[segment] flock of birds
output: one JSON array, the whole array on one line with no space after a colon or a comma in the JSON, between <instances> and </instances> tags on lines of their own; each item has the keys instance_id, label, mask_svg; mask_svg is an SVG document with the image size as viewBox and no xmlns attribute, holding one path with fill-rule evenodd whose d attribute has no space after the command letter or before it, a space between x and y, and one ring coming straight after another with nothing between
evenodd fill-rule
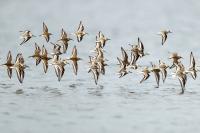
<instances>
[{"instance_id":1,"label":"flock of birds","mask_svg":"<svg viewBox=\"0 0 200 133\"><path fill-rule=\"evenodd\" d=\"M181 61L182 57L176 53L171 53L169 58L172 62L171 66L167 64L160 60L158 65L154 64L151 61L151 66L143 66L138 65L137 60L149 54L144 52L144 46L140 38L138 36L138 41L134 44L129 44L131 48L130 49L130 61L127 51L122 46L121 48L122 58L117 57L119 64L118 64L120 68L118 72L120 78L133 72L129 70L136 70L142 68L139 72L143 74L143 79L139 82L142 83L150 77L150 73L154 73L157 85L156 87L159 88L160 76L161 73L163 83L164 83L168 74L166 69L170 69L174 70L173 75L177 77L179 81L181 86L181 90L180 94L183 94L184 92L188 74L190 74L194 80L197 78L197 71L199 71L197 68L194 56L192 52L190 54L190 66L186 69L184 65L183 65ZM36 66L42 62L43 66L44 73L47 73L48 69L48 66L53 66L55 70L56 75L59 82L64 74L65 70L65 66L70 60L73 67L74 74L77 75L78 71L78 61L82 60L78 56L77 48L78 47L74 46L70 58L65 58L63 59L59 56L67 52L68 46L70 41L72 40L63 28L61 31L61 34L59 39L54 43L50 42L50 36L53 34L48 31L47 25L43 21L43 31L41 35L38 35L45 38L46 42L53 45L53 49L51 53L48 52L44 45L40 49L40 46L35 42L35 50L33 55L29 56L31 58L35 58ZM100 74L105 75L105 67L109 65L106 64L107 59L105 59L104 54L104 48L109 38L105 37L103 33L99 31L96 37L96 45L93 51L95 55L89 57L89 68L88 73L92 73L92 74L97 85ZM25 63L22 53L17 54L15 61L13 63L11 51L8 51L6 63L1 65L6 66L8 75L11 80L12 74L12 70L15 68L19 82L22 83L25 75L25 70L28 66ZM76 36L78 42L82 41L84 36L89 34L85 32L84 26L81 20L78 27L75 33L71 33ZM21 37L23 40L20 45L27 43L31 38L36 37L30 30L21 31ZM167 39L168 35L172 31L168 30L163 30L158 33L162 39L161 43L163 46Z\"/></svg>"},{"instance_id":2,"label":"flock of birds","mask_svg":"<svg viewBox=\"0 0 200 133\"><path fill-rule=\"evenodd\" d=\"M155 77L157 85L156 88L159 88L160 78L162 76L162 80L164 84L168 74L167 69L171 69L175 71L172 74L173 77L177 77L180 83L181 89L180 95L181 94L183 94L185 89L185 87L187 80L187 75L189 74L195 80L197 77L198 67L200 67L196 65L195 59L192 51L190 54L190 64L187 70L181 61L182 57L175 52L169 56L169 59L172 61L172 65L168 65L164 62L160 60L159 61L158 65L154 64L151 62L150 61L150 66L144 66L143 67L144 68L138 72L143 74L143 77L140 82L141 83L148 79L150 77L150 73L153 73ZM122 77L130 73L132 73L132 71L129 71L130 69L135 70L143 66L137 65L137 62L138 60L146 55L150 55L149 54L144 52L144 46L139 37L137 43L133 45L132 44L128 44L132 47L131 48L129 51L131 51L130 60L129 62L127 51L126 52L122 46L121 48L122 58L117 57L119 63L120 69L118 72L120 76L118 77ZM162 41L161 43L163 46L166 41L169 33L173 33L169 30L163 30L165 31L161 31L157 34L160 35L162 37Z\"/></svg>"},{"instance_id":3,"label":"flock of birds","mask_svg":"<svg viewBox=\"0 0 200 133\"><path fill-rule=\"evenodd\" d=\"M47 43L49 43L53 45L53 49L51 53L48 53L48 52L44 45L43 45L41 49L40 47L36 42L35 45L35 49L33 55L29 56L30 58L34 58L37 66L42 62L43 66L44 73L47 73L48 69L48 66L53 66L55 70L56 75L58 79L59 82L63 76L65 72L65 65L70 63L67 62L71 61L73 68L74 74L77 75L78 71L78 61L82 60L78 56L77 48L78 47L74 46L70 58L61 59L60 55L65 54L67 51L69 43L69 41L74 40L69 37L69 36L64 29L61 29L61 34L59 39L54 43L50 42L50 38L52 34L52 33L49 32L47 25L43 22L43 31L41 35L38 35L44 37ZM88 73L92 73L94 77L95 81L96 85L100 74L105 74L105 66L106 66L104 57L103 48L108 40L111 40L107 38L106 38L100 30L98 34L96 37L96 47L94 51L92 51L96 53L95 56L89 56L89 68ZM16 71L19 82L22 83L25 75L25 70L28 66L25 63L22 53L17 54L15 61L13 63L11 51L9 51L7 55L7 58L6 63L2 64L2 66L6 66L7 70L8 76L11 80L12 76L12 70L15 69ZM81 42L84 36L88 34L84 30L84 26L81 20L78 27L78 29L74 32L76 33L71 33L71 34L76 36L77 40L77 42ZM26 30L24 31L20 31L21 35L20 38L24 40L19 44L22 45L28 42L31 38L36 37L30 30Z\"/></svg>"}]
</instances>

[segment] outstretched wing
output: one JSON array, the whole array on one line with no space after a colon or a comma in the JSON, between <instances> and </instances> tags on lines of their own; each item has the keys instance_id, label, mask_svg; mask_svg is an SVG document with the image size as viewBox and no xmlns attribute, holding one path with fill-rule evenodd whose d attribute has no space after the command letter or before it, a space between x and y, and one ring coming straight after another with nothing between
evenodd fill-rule
<instances>
[{"instance_id":1,"label":"outstretched wing","mask_svg":"<svg viewBox=\"0 0 200 133\"><path fill-rule=\"evenodd\" d=\"M48 33L48 28L44 22L43 23L43 31L44 33Z\"/></svg>"}]
</instances>

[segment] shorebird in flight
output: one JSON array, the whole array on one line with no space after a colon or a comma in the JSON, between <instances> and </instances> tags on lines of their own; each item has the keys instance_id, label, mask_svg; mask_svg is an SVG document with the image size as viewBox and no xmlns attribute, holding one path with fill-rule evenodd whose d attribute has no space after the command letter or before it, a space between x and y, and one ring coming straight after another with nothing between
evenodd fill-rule
<instances>
[{"instance_id":1,"label":"shorebird in flight","mask_svg":"<svg viewBox=\"0 0 200 133\"><path fill-rule=\"evenodd\" d=\"M50 35L52 35L52 33L49 33L48 28L44 22L43 23L43 33L39 36L43 36L45 38L46 42L49 42L50 38Z\"/></svg>"},{"instance_id":2,"label":"shorebird in flight","mask_svg":"<svg viewBox=\"0 0 200 133\"><path fill-rule=\"evenodd\" d=\"M103 33L100 31L99 31L97 40L96 41L96 42L100 42L101 46L104 47L107 41L110 40L109 38L105 37Z\"/></svg>"},{"instance_id":3,"label":"shorebird in flight","mask_svg":"<svg viewBox=\"0 0 200 133\"><path fill-rule=\"evenodd\" d=\"M71 57L67 60L71 60L72 61L73 71L74 69L74 74L77 75L78 69L78 61L82 59L80 58L79 58L77 54L77 50L76 46L74 46L72 52Z\"/></svg>"},{"instance_id":4,"label":"shorebird in flight","mask_svg":"<svg viewBox=\"0 0 200 133\"><path fill-rule=\"evenodd\" d=\"M48 61L52 58L48 57L48 53L45 47L44 46L43 44L42 49L41 58L43 66L43 69L45 73L47 73L48 67Z\"/></svg>"},{"instance_id":5,"label":"shorebird in flight","mask_svg":"<svg viewBox=\"0 0 200 133\"><path fill-rule=\"evenodd\" d=\"M180 61L178 64L174 64L176 65L176 69L175 76L177 76L179 80L181 86L181 90L180 94L183 94L185 89L185 86L187 81L187 77L184 66L183 65Z\"/></svg>"},{"instance_id":6,"label":"shorebird in flight","mask_svg":"<svg viewBox=\"0 0 200 133\"><path fill-rule=\"evenodd\" d=\"M63 28L61 31L61 36L59 40L56 42L62 42L63 48L63 53L66 53L69 43L70 40L74 40L70 38L69 38L67 34L64 30Z\"/></svg>"},{"instance_id":7,"label":"shorebird in flight","mask_svg":"<svg viewBox=\"0 0 200 133\"><path fill-rule=\"evenodd\" d=\"M161 44L163 45L166 41L169 33L173 33L169 30L164 30L157 33L157 34L161 36L162 37L162 41Z\"/></svg>"},{"instance_id":8,"label":"shorebird in flight","mask_svg":"<svg viewBox=\"0 0 200 133\"><path fill-rule=\"evenodd\" d=\"M150 77L150 69L149 71L148 67L145 67L142 71L143 77L141 81L139 82L141 83L146 80Z\"/></svg>"},{"instance_id":9,"label":"shorebird in flight","mask_svg":"<svg viewBox=\"0 0 200 133\"><path fill-rule=\"evenodd\" d=\"M24 78L25 74L25 68L29 67L28 66L24 64L24 59L21 53L20 53L16 56L16 60L14 64L11 68L14 68L16 71L18 79L20 83L23 83Z\"/></svg>"},{"instance_id":10,"label":"shorebird in flight","mask_svg":"<svg viewBox=\"0 0 200 133\"><path fill-rule=\"evenodd\" d=\"M41 51L40 47L36 44L38 43L35 43L35 50L33 55L32 56L28 56L34 58L36 61L36 67L41 61L41 54L40 56Z\"/></svg>"},{"instance_id":11,"label":"shorebird in flight","mask_svg":"<svg viewBox=\"0 0 200 133\"><path fill-rule=\"evenodd\" d=\"M152 64L152 67L151 72L153 72L156 80L157 85L156 88L159 88L160 76L159 71L160 73L160 70L156 65Z\"/></svg>"},{"instance_id":12,"label":"shorebird in flight","mask_svg":"<svg viewBox=\"0 0 200 133\"><path fill-rule=\"evenodd\" d=\"M61 60L63 59L60 59L58 55L54 55L52 62L50 65L53 65L55 70L56 75L58 79L58 81L61 81L62 76L63 77L65 70L65 68L64 68L66 64L68 64L67 60L65 59Z\"/></svg>"},{"instance_id":13,"label":"shorebird in flight","mask_svg":"<svg viewBox=\"0 0 200 133\"><path fill-rule=\"evenodd\" d=\"M197 72L195 59L192 52L190 54L190 64L189 68L187 72L190 73L193 79L196 79L197 75Z\"/></svg>"},{"instance_id":14,"label":"shorebird in flight","mask_svg":"<svg viewBox=\"0 0 200 133\"><path fill-rule=\"evenodd\" d=\"M24 31L20 31L21 33L20 39L21 38L24 40L19 44L21 45L25 43L31 39L32 37L36 37L35 34L34 36L30 30L26 30Z\"/></svg>"},{"instance_id":15,"label":"shorebird in flight","mask_svg":"<svg viewBox=\"0 0 200 133\"><path fill-rule=\"evenodd\" d=\"M51 42L51 43L53 46L53 52L51 54L52 56L57 55L58 55L58 56L62 54L61 50L61 46L59 44L55 44Z\"/></svg>"},{"instance_id":16,"label":"shorebird in flight","mask_svg":"<svg viewBox=\"0 0 200 133\"><path fill-rule=\"evenodd\" d=\"M90 71L93 75L94 81L95 79L95 81L96 86L98 84L98 80L100 75L100 73L98 69L98 65L95 58L90 56L89 57L90 61L89 62L89 68L88 73L90 73Z\"/></svg>"},{"instance_id":17,"label":"shorebird in flight","mask_svg":"<svg viewBox=\"0 0 200 133\"><path fill-rule=\"evenodd\" d=\"M132 63L136 63L136 62L138 59L144 57L142 56L150 55L148 53L144 53L144 46L142 42L138 36L138 40L137 45L133 45L129 44L132 48L131 49L131 54L132 58L131 56L132 62Z\"/></svg>"},{"instance_id":18,"label":"shorebird in flight","mask_svg":"<svg viewBox=\"0 0 200 133\"><path fill-rule=\"evenodd\" d=\"M173 60L171 61L173 62L172 66L168 67L171 69L171 68L175 67L176 64L179 64L179 61L182 57L177 54L179 53L171 53L170 57L168 58Z\"/></svg>"},{"instance_id":19,"label":"shorebird in flight","mask_svg":"<svg viewBox=\"0 0 200 133\"><path fill-rule=\"evenodd\" d=\"M13 65L12 59L12 55L10 50L7 55L7 58L6 63L2 64L2 66L6 66L7 70L7 73L10 79L11 79L12 75L12 68L14 64Z\"/></svg>"},{"instance_id":20,"label":"shorebird in flight","mask_svg":"<svg viewBox=\"0 0 200 133\"><path fill-rule=\"evenodd\" d=\"M166 70L169 66L165 64L165 63L160 60L159 61L159 65L160 71L162 75L163 84L165 82L167 75L167 70Z\"/></svg>"},{"instance_id":21,"label":"shorebird in flight","mask_svg":"<svg viewBox=\"0 0 200 133\"><path fill-rule=\"evenodd\" d=\"M82 21L80 21L77 31L75 33L71 33L74 34L77 38L78 43L79 42L82 41L83 37L87 34L89 34L84 31L84 27L82 23Z\"/></svg>"}]
</instances>

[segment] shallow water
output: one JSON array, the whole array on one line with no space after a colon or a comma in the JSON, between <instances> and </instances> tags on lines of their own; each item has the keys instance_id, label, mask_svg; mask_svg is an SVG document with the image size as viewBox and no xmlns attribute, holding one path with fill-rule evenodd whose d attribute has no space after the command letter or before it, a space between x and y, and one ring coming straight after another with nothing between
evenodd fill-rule
<instances>
[{"instance_id":1,"label":"shallow water","mask_svg":"<svg viewBox=\"0 0 200 133\"><path fill-rule=\"evenodd\" d=\"M156 79L152 78L142 84L138 84L143 75L133 73L123 78L119 79L116 74L118 67L116 57L121 55L120 47L130 48L127 44L137 40L138 35L145 45L145 49L150 55L141 59L140 63L145 65L152 61L156 62L161 59L168 63L168 52L178 51L184 58L183 62L187 67L189 64L189 55L190 51L194 52L195 57L199 57L200 8L199 10L200 2L196 0L185 1L183 0L170 0L166 1L154 0L132 0L118 1L112 0L108 1L104 0L99 1L97 0L59 0L55 1L23 0L13 1L9 0L0 2L0 51L1 64L5 61L7 52L11 50L14 57L18 52L22 52L26 60L26 64L30 66L26 72L24 83L20 85L17 80L15 72L13 72L13 78L9 80L4 68L0 68L0 128L2 133L64 133L68 132L73 133L109 133L124 132L128 133L137 132L147 132L152 133L159 132L170 133L199 132L200 114L200 101L199 78L194 81L189 77L184 95L178 95L180 88L178 80L168 77L165 84L161 83L160 88L154 88ZM76 41L71 42L67 54L62 57L69 56L71 52L73 45L77 45L79 55L84 59L80 63L79 71L77 77L73 76L71 64L66 67L66 72L61 82L57 82L56 76L51 66L47 74L43 74L42 65L35 67L33 59L26 58L33 52L34 42L38 42L40 46L43 44L50 50L52 45L47 44L43 38L35 38L23 46L19 46L20 41L18 31L28 29L38 36L41 33L43 20L49 27L49 31L54 34L51 39L52 42L56 41L60 34L60 29L63 27L67 32L71 33L75 31L78 25L80 20L82 20L89 35L85 37L79 45ZM106 70L106 76L100 76L99 85L95 85L91 75L87 73L87 63L90 50L94 48L95 36L99 30L112 39L105 48L105 55L108 60L109 65ZM165 46L162 47L160 43L161 39L156 34L159 30L167 28L173 30L173 34L170 34Z\"/></svg>"}]
</instances>

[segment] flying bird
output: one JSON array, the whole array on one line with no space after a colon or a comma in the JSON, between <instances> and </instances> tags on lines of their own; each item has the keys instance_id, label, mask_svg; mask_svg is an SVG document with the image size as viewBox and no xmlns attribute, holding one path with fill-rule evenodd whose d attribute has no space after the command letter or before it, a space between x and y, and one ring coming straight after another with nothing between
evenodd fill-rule
<instances>
[{"instance_id":1,"label":"flying bird","mask_svg":"<svg viewBox=\"0 0 200 133\"><path fill-rule=\"evenodd\" d=\"M73 71L74 69L74 74L77 75L78 69L78 61L82 59L80 58L79 58L77 54L77 50L76 46L74 46L72 52L71 57L67 60L71 60L72 61Z\"/></svg>"},{"instance_id":2,"label":"flying bird","mask_svg":"<svg viewBox=\"0 0 200 133\"><path fill-rule=\"evenodd\" d=\"M13 65L12 59L12 55L10 50L7 55L7 58L6 63L2 64L2 66L6 66L7 70L7 73L10 79L11 79L12 75L12 68L14 64Z\"/></svg>"},{"instance_id":3,"label":"flying bird","mask_svg":"<svg viewBox=\"0 0 200 133\"><path fill-rule=\"evenodd\" d=\"M161 36L162 37L162 41L161 44L163 45L166 41L169 33L173 33L169 30L164 30L157 33L157 34Z\"/></svg>"},{"instance_id":4,"label":"flying bird","mask_svg":"<svg viewBox=\"0 0 200 133\"><path fill-rule=\"evenodd\" d=\"M66 32L66 30L65 32L63 28L61 31L61 36L59 40L56 42L62 42L63 48L63 53L66 53L69 43L70 40L74 40L73 39L69 38Z\"/></svg>"},{"instance_id":5,"label":"flying bird","mask_svg":"<svg viewBox=\"0 0 200 133\"><path fill-rule=\"evenodd\" d=\"M39 36L43 36L45 38L46 42L49 42L50 38L50 37L52 34L53 33L49 33L47 25L43 22L43 33Z\"/></svg>"},{"instance_id":6,"label":"flying bird","mask_svg":"<svg viewBox=\"0 0 200 133\"><path fill-rule=\"evenodd\" d=\"M43 69L45 73L47 73L48 67L48 61L53 58L49 57L48 58L48 53L45 47L44 46L43 44L42 49L41 58L43 66Z\"/></svg>"},{"instance_id":7,"label":"flying bird","mask_svg":"<svg viewBox=\"0 0 200 133\"><path fill-rule=\"evenodd\" d=\"M101 46L104 47L107 41L110 40L109 38L105 37L103 33L100 31L98 33L98 37L96 41L96 42L100 42Z\"/></svg>"},{"instance_id":8,"label":"flying bird","mask_svg":"<svg viewBox=\"0 0 200 133\"><path fill-rule=\"evenodd\" d=\"M82 21L80 21L77 31L74 33L73 34L77 37L77 41L80 42L82 41L83 37L87 34L89 34L84 31L84 27L82 23Z\"/></svg>"},{"instance_id":9,"label":"flying bird","mask_svg":"<svg viewBox=\"0 0 200 133\"><path fill-rule=\"evenodd\" d=\"M40 56L41 51L40 47L36 44L38 43L35 43L35 47L34 54L32 56L28 56L34 58L36 61L36 67L41 61L41 54Z\"/></svg>"},{"instance_id":10,"label":"flying bird","mask_svg":"<svg viewBox=\"0 0 200 133\"><path fill-rule=\"evenodd\" d=\"M165 64L165 63L160 60L159 61L159 68L162 75L163 84L165 82L167 75L167 70L166 70L169 66Z\"/></svg>"},{"instance_id":11,"label":"flying bird","mask_svg":"<svg viewBox=\"0 0 200 133\"><path fill-rule=\"evenodd\" d=\"M21 33L20 39L21 38L24 40L19 44L21 45L29 41L32 37L36 37L35 34L34 36L30 30L26 30L24 31L20 31Z\"/></svg>"},{"instance_id":12,"label":"flying bird","mask_svg":"<svg viewBox=\"0 0 200 133\"><path fill-rule=\"evenodd\" d=\"M196 64L195 59L192 52L190 54L190 65L188 71L188 73L190 73L193 79L196 79L197 75Z\"/></svg>"}]
</instances>

